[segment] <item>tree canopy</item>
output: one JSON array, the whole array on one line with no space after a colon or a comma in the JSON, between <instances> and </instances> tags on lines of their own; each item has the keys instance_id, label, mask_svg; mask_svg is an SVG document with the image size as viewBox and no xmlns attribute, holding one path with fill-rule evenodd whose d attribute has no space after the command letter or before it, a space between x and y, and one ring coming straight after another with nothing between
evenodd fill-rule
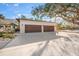
<instances>
[{"instance_id":1,"label":"tree canopy","mask_svg":"<svg viewBox=\"0 0 79 59\"><path fill-rule=\"evenodd\" d=\"M43 5L37 7L32 10L32 15L39 17L41 17L41 18L45 16L52 18L53 17L62 17L63 19L73 23L75 23L75 20L79 20L79 4L77 3L45 3L47 4Z\"/></svg>"}]
</instances>

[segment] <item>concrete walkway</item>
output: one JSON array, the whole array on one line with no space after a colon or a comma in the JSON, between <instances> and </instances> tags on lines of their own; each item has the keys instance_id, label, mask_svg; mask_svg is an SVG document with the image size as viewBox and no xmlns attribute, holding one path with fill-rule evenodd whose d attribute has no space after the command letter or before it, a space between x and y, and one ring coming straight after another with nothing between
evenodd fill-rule
<instances>
[{"instance_id":1,"label":"concrete walkway","mask_svg":"<svg viewBox=\"0 0 79 59\"><path fill-rule=\"evenodd\" d=\"M63 32L59 32L59 33L56 37L55 33L49 32L47 33L35 33L21 34L18 36L10 43L3 49L0 50L0 55L5 56L3 55L14 56L44 56L42 55L47 56L55 56L53 55L57 56L61 56L66 55L64 56L69 55L79 55L79 41L78 37L79 39L79 34L77 33L71 33Z\"/></svg>"}]
</instances>

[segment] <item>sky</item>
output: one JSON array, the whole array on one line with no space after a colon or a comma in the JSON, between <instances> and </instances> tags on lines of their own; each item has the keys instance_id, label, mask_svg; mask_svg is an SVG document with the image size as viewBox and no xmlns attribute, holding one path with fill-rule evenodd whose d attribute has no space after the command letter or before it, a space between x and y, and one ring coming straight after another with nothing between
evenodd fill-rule
<instances>
[{"instance_id":1,"label":"sky","mask_svg":"<svg viewBox=\"0 0 79 59\"><path fill-rule=\"evenodd\" d=\"M6 17L5 18L13 20L12 19L16 20L14 19L17 18L21 16L21 15L25 15L27 19L28 18L33 18L33 15L31 13L33 9L34 8L40 5L44 5L44 3L0 3L0 14L2 14ZM55 18L50 19L50 18L45 17L41 20L48 21L50 21L54 22ZM57 18L60 19L62 18Z\"/></svg>"},{"instance_id":2,"label":"sky","mask_svg":"<svg viewBox=\"0 0 79 59\"><path fill-rule=\"evenodd\" d=\"M33 8L34 8L40 5L45 5L42 3L0 3L0 14L3 14L6 18L10 19L14 19L21 16L21 15L25 15L27 18L32 18L33 17L31 13Z\"/></svg>"}]
</instances>

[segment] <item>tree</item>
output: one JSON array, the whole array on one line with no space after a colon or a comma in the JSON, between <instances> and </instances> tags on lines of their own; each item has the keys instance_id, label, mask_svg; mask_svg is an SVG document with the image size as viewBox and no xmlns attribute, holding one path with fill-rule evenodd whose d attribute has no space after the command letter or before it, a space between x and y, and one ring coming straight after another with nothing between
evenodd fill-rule
<instances>
[{"instance_id":1,"label":"tree","mask_svg":"<svg viewBox=\"0 0 79 59\"><path fill-rule=\"evenodd\" d=\"M34 15L36 16L37 15L41 15L41 17L46 16L51 17L49 18L56 17L62 17L63 19L68 21L69 22L73 22L71 23L75 24L75 20L79 20L79 4L77 3L46 3L45 5L41 5L41 8L37 7L31 12L35 12Z\"/></svg>"},{"instance_id":2,"label":"tree","mask_svg":"<svg viewBox=\"0 0 79 59\"><path fill-rule=\"evenodd\" d=\"M22 15L21 14L21 19L26 19L26 16Z\"/></svg>"},{"instance_id":3,"label":"tree","mask_svg":"<svg viewBox=\"0 0 79 59\"><path fill-rule=\"evenodd\" d=\"M39 5L39 6L33 9L32 12L33 17L34 15L34 20L41 21L43 21L42 18L43 17L42 12L42 8L43 10L42 5Z\"/></svg>"},{"instance_id":4,"label":"tree","mask_svg":"<svg viewBox=\"0 0 79 59\"><path fill-rule=\"evenodd\" d=\"M3 19L6 17L2 15L4 14L0 14L0 18Z\"/></svg>"}]
</instances>

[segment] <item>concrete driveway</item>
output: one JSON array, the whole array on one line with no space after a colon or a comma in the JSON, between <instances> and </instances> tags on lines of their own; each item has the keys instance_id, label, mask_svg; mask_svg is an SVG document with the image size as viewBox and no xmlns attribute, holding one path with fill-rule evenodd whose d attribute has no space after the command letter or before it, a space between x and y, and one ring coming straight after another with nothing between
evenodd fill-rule
<instances>
[{"instance_id":1,"label":"concrete driveway","mask_svg":"<svg viewBox=\"0 0 79 59\"><path fill-rule=\"evenodd\" d=\"M59 37L55 35L57 34L54 32L48 32L42 33L38 32L40 33L27 33L19 34L21 33L17 34L17 35L15 39L6 46L4 47L6 48L16 46L28 44L34 43L38 42L51 40Z\"/></svg>"},{"instance_id":2,"label":"concrete driveway","mask_svg":"<svg viewBox=\"0 0 79 59\"><path fill-rule=\"evenodd\" d=\"M4 47L5 48L0 50L0 55L5 56L3 55L12 56L63 56L66 55L64 56L69 55L67 56L73 55L71 56L75 55L79 55L79 42L78 37L79 39L79 34L78 33L60 32L56 37L55 33L51 32L48 32L44 33L32 33L24 34L20 34L11 42L6 46Z\"/></svg>"}]
</instances>

